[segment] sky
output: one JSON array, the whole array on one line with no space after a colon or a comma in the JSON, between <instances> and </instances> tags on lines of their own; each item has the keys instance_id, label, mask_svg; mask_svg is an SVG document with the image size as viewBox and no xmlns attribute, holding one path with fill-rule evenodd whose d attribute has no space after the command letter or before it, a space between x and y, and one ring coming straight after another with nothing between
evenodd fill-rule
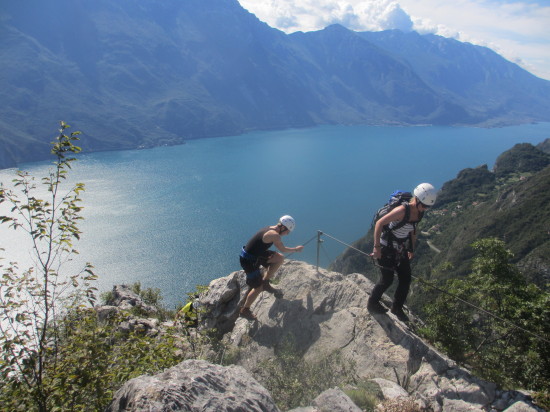
<instances>
[{"instance_id":1,"label":"sky","mask_svg":"<svg viewBox=\"0 0 550 412\"><path fill-rule=\"evenodd\" d=\"M287 33L319 30L331 24L337 23L355 31L377 31L390 29L413 30L422 34L431 33L490 48L508 60L514 62L535 75L544 79L550 80L550 0L239 0L241 5L269 25Z\"/></svg>"}]
</instances>

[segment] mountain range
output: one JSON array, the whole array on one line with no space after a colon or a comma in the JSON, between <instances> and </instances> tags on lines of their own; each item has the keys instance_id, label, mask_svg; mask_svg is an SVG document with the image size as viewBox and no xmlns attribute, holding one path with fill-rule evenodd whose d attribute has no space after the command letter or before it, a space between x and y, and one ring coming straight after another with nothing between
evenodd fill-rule
<instances>
[{"instance_id":1,"label":"mountain range","mask_svg":"<svg viewBox=\"0 0 550 412\"><path fill-rule=\"evenodd\" d=\"M10 167L20 162L42 159L48 156L51 126L62 119L83 133L82 148L87 151L141 148L184 143L188 139L238 134L253 130L281 129L330 124L416 125L420 124L498 126L550 120L550 82L536 77L487 48L437 36L391 30L382 32L354 32L336 24L315 32L286 34L269 26L241 7L237 0L118 0L62 0L13 2L4 0L0 11L0 168Z\"/></svg>"}]
</instances>

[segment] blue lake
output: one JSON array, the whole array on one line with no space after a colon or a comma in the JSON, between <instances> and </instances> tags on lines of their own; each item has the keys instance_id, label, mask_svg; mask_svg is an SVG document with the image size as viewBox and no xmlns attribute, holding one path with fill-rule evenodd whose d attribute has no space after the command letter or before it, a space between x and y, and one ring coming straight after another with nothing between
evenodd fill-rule
<instances>
[{"instance_id":1,"label":"blue lake","mask_svg":"<svg viewBox=\"0 0 550 412\"><path fill-rule=\"evenodd\" d=\"M85 183L83 237L76 247L80 252L79 259L91 262L100 278L99 285L101 291L111 288L113 284L140 281L144 287L159 287L169 308L184 300L195 287L239 269L238 254L241 247L256 230L265 225L274 224L281 215L290 214L297 220L297 229L283 241L293 247L314 238L319 230L351 244L369 230L373 213L395 189L411 190L416 184L427 181L439 188L464 168L487 164L491 168L498 155L520 142L539 143L550 136L550 123L493 129L446 127L410 127L332 126L281 131L257 132L239 136L194 140L180 146L130 151L107 152L82 155L71 171L71 180ZM10 257L28 263L30 258L21 245L21 238L12 231L2 230L0 247L6 248ZM326 237L320 257L321 266L326 267L345 247ZM316 263L316 242L312 240L301 254L295 254L290 257ZM42 176L48 167L47 162L20 165L37 176ZM1 170L0 178L3 183L11 180L14 170Z\"/></svg>"}]
</instances>

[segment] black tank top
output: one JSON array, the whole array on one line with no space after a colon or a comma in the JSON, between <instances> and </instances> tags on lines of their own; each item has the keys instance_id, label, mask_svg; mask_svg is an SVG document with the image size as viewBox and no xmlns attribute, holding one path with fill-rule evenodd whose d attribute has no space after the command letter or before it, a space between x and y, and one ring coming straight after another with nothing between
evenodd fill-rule
<instances>
[{"instance_id":1,"label":"black tank top","mask_svg":"<svg viewBox=\"0 0 550 412\"><path fill-rule=\"evenodd\" d=\"M250 254L256 256L261 256L265 252L272 246L273 242L269 243L264 243L262 239L264 234L268 231L271 230L270 227L264 227L257 232L248 242L245 247L245 251Z\"/></svg>"}]
</instances>

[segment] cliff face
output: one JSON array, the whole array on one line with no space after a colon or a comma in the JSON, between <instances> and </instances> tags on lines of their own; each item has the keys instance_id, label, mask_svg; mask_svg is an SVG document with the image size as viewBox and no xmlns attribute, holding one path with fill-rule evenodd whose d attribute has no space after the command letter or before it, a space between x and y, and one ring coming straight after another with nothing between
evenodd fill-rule
<instances>
[{"instance_id":1,"label":"cliff face","mask_svg":"<svg viewBox=\"0 0 550 412\"><path fill-rule=\"evenodd\" d=\"M499 392L495 384L476 378L422 340L413 331L418 322L413 315L411 324L405 325L391 314L373 315L366 310L366 303L374 284L361 274L344 275L320 269L302 262L289 261L278 272L275 286L283 292L282 299L263 292L251 308L259 320L252 322L238 317L238 309L247 294L244 272L239 271L211 282L209 290L199 298L208 313L202 319L203 327L216 328L237 352L235 362L239 368L232 367L231 373L251 374L263 385L268 377L262 367L265 361L275 358L277 349L290 339L306 360L314 360L336 353L351 361L356 375L362 379L370 379L379 384L386 397L401 396L413 398L424 410L443 411L470 411L503 410L515 403L515 410L538 411L528 403L528 397L516 392ZM131 381L118 392L113 403L124 407L112 407L110 411L139 410L125 405L137 405L137 396L142 408L151 407L162 398L169 402L165 387L170 387L181 399L191 395L193 385L186 385L190 377L173 369L155 377L141 377ZM219 383L205 384L209 389L201 389L206 397L211 390L213 398L227 383L224 371L213 365L208 373L216 369L221 377ZM241 385L241 389L231 389L233 398L248 399L248 385ZM189 404L173 410L215 410L203 405L202 409ZM260 410L274 410L269 397L264 397L265 407ZM241 404L236 410L258 410ZM349 398L342 394L340 401L348 402ZM330 410L357 410L334 407ZM130 387L141 387L140 391L132 391Z\"/></svg>"}]
</instances>

